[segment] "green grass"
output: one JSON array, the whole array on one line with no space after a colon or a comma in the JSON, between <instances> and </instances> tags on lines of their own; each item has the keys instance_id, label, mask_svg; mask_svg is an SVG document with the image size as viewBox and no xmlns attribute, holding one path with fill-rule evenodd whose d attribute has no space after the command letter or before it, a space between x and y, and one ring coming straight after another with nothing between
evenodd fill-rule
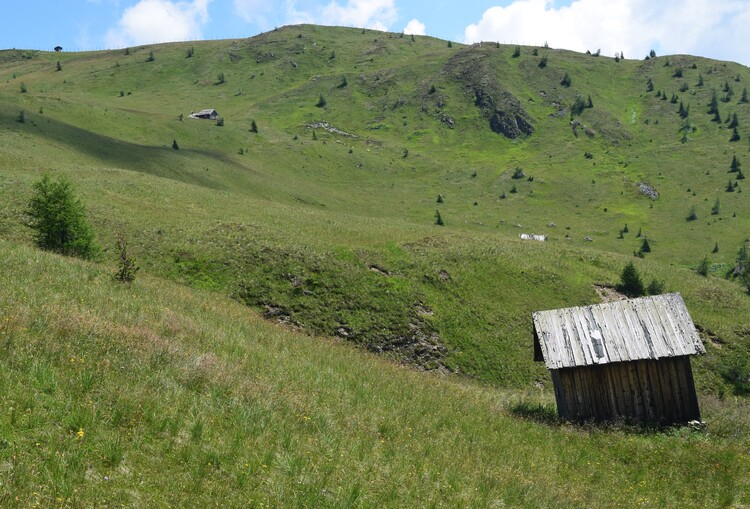
<instances>
[{"instance_id":1,"label":"green grass","mask_svg":"<svg viewBox=\"0 0 750 509\"><path fill-rule=\"evenodd\" d=\"M76 261L1 242L4 265L0 311L2 343L0 446L0 497L3 507L85 507L93 504L155 507L181 505L229 506L386 507L597 506L696 507L748 504L747 403L744 399L702 399L708 431L684 429L652 431L621 425L609 428L562 425L549 417L552 395L548 388L524 392L498 390L450 377L408 370L334 340L300 335L257 318L236 302L143 275L131 287L115 282L108 267Z\"/></svg>"},{"instance_id":2,"label":"green grass","mask_svg":"<svg viewBox=\"0 0 750 509\"><path fill-rule=\"evenodd\" d=\"M511 59L513 46L464 45L365 30L299 26L276 30L250 39L169 44L93 53L0 52L0 233L5 293L0 307L6 332L4 364L2 430L2 506L111 504L166 505L343 506L713 506L746 504L750 299L736 281L724 279L749 231L750 193L725 191L733 154L750 166L750 105L737 103L750 73L740 65L686 56L621 61L544 48ZM554 422L550 375L532 359L531 313L536 310L597 303L595 284L613 285L641 244L640 229L653 250L635 264L646 282L656 278L683 295L709 353L692 361L707 431L574 427ZM22 212L43 173L68 177L83 201L104 252L97 264L84 264L35 252ZM534 134L513 140L495 134L475 103L477 86L494 97L514 97L532 119ZM731 129L712 122L706 105L727 80L735 90L735 100L718 105L723 119L737 112L741 141L730 143ZM119 233L142 269L132 288L113 283ZM682 144L677 105L655 97L655 89L681 96L695 129ZM569 109L577 95L593 98L574 133ZM191 110L217 108L226 124L186 119ZM638 182L651 183L661 195L654 201L638 193ZM546 244L520 241L521 232L548 234ZM322 121L356 137L309 127ZM694 272L705 255L710 263L708 278ZM515 167L522 167L527 178L512 179ZM398 367L404 362L433 374ZM433 224L438 209L446 226ZM718 197L722 212L709 214ZM567 71L572 86L559 85ZM685 221L694 206L698 219Z\"/></svg>"}]
</instances>

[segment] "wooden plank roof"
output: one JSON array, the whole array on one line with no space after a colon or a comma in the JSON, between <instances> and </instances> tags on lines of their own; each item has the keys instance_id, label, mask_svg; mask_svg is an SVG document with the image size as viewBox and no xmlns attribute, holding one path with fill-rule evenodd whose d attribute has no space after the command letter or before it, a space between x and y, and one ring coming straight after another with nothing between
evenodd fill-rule
<instances>
[{"instance_id":1,"label":"wooden plank roof","mask_svg":"<svg viewBox=\"0 0 750 509\"><path fill-rule=\"evenodd\" d=\"M533 312L535 350L540 353L548 369L554 370L562 368L699 354L706 352L680 293L673 293L595 305Z\"/></svg>"}]
</instances>

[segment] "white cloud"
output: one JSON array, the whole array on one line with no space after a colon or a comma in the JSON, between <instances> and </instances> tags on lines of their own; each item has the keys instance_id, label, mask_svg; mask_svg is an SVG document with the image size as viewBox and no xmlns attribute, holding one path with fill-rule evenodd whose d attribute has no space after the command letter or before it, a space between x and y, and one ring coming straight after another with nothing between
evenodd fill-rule
<instances>
[{"instance_id":1,"label":"white cloud","mask_svg":"<svg viewBox=\"0 0 750 509\"><path fill-rule=\"evenodd\" d=\"M234 0L234 6L236 11L245 21L263 26L268 25L267 16L274 4L274 0Z\"/></svg>"},{"instance_id":2,"label":"white cloud","mask_svg":"<svg viewBox=\"0 0 750 509\"><path fill-rule=\"evenodd\" d=\"M603 55L611 55L622 50L627 58L642 58L653 47L660 54L689 53L750 63L750 50L744 40L746 28L750 19L750 2L734 0L612 0L605 2L598 0L573 0L570 5L557 7L554 0L517 0L504 7L493 7L485 11L479 22L465 28L465 42L471 43L483 40L535 45L540 45L547 41L550 46L580 51L601 49Z\"/></svg>"},{"instance_id":3,"label":"white cloud","mask_svg":"<svg viewBox=\"0 0 750 509\"><path fill-rule=\"evenodd\" d=\"M394 0L349 0L343 5L333 0L323 7L311 10L297 10L296 2L292 0L287 0L287 20L291 23L313 23L332 26L350 26L375 29L385 31L397 20L397 11Z\"/></svg>"},{"instance_id":4,"label":"white cloud","mask_svg":"<svg viewBox=\"0 0 750 509\"><path fill-rule=\"evenodd\" d=\"M402 32L408 35L426 35L426 26L417 19L411 19L408 23Z\"/></svg>"},{"instance_id":5,"label":"white cloud","mask_svg":"<svg viewBox=\"0 0 750 509\"><path fill-rule=\"evenodd\" d=\"M162 0L141 0L135 5L125 10L118 24L107 32L106 39L108 47L120 47L135 44L142 44L173 41L197 39L201 38L201 28L208 20L208 5L211 0L176 1Z\"/></svg>"}]
</instances>

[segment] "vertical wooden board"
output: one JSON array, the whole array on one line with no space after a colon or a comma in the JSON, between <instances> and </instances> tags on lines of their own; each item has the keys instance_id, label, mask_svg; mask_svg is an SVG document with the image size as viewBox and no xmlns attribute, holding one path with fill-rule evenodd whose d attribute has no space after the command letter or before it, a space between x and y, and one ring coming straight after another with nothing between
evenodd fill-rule
<instances>
[{"instance_id":1,"label":"vertical wooden board","mask_svg":"<svg viewBox=\"0 0 750 509\"><path fill-rule=\"evenodd\" d=\"M697 398L691 366L691 361L689 356L684 356L685 361L685 371L687 378L687 384L690 397L690 415L687 417L691 420L701 420L699 404Z\"/></svg>"},{"instance_id":2,"label":"vertical wooden board","mask_svg":"<svg viewBox=\"0 0 750 509\"><path fill-rule=\"evenodd\" d=\"M644 416L646 419L651 421L655 420L651 380L650 379L648 365L651 361L647 360L643 360L636 363L636 367L641 390L643 396Z\"/></svg>"},{"instance_id":3,"label":"vertical wooden board","mask_svg":"<svg viewBox=\"0 0 750 509\"><path fill-rule=\"evenodd\" d=\"M669 371L671 381L671 385L674 401L674 405L672 414L673 416L673 422L679 422L685 419L683 415L686 404L683 397L684 391L681 386L677 363L675 358L669 358L667 364Z\"/></svg>"},{"instance_id":4,"label":"vertical wooden board","mask_svg":"<svg viewBox=\"0 0 750 509\"><path fill-rule=\"evenodd\" d=\"M654 400L655 414L655 420L661 422L665 420L667 411L668 399L665 395L664 386L660 372L660 366L657 360L648 363L650 378L652 386L652 392Z\"/></svg>"},{"instance_id":5,"label":"vertical wooden board","mask_svg":"<svg viewBox=\"0 0 750 509\"><path fill-rule=\"evenodd\" d=\"M626 416L628 411L624 393L625 390L623 386L622 377L619 369L622 363L617 363L608 366L608 374L611 378L614 389L614 394L617 404L616 412L613 412L613 416Z\"/></svg>"},{"instance_id":6,"label":"vertical wooden board","mask_svg":"<svg viewBox=\"0 0 750 509\"><path fill-rule=\"evenodd\" d=\"M633 408L634 410L632 416L638 420L642 419L644 413L643 400L640 383L637 376L635 362L630 362L626 364L628 379L631 385L631 391L633 403Z\"/></svg>"},{"instance_id":7,"label":"vertical wooden board","mask_svg":"<svg viewBox=\"0 0 750 509\"><path fill-rule=\"evenodd\" d=\"M604 378L604 384L606 388L609 408L608 407L609 415L614 416L619 415L619 408L614 380L615 378L612 374L611 368L608 364L602 367L602 374Z\"/></svg>"},{"instance_id":8,"label":"vertical wooden board","mask_svg":"<svg viewBox=\"0 0 750 509\"><path fill-rule=\"evenodd\" d=\"M565 392L560 377L559 370L551 370L550 374L552 379L554 389L557 408L559 417L563 419L567 419L569 410L568 409L567 402L565 398Z\"/></svg>"}]
</instances>

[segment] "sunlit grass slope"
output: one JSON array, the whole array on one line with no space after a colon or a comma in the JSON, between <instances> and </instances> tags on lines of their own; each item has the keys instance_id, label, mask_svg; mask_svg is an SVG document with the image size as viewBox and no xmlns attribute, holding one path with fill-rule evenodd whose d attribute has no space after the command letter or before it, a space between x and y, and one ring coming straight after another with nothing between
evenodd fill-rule
<instances>
[{"instance_id":1,"label":"sunlit grass slope","mask_svg":"<svg viewBox=\"0 0 750 509\"><path fill-rule=\"evenodd\" d=\"M702 399L708 431L641 432L627 428L596 429L552 424L551 391L507 392L444 376L405 369L341 342L301 335L258 318L237 302L144 275L130 287L113 281L112 268L51 255L1 241L0 302L0 500L1 507L164 507L187 506L214 507L711 507L749 504L747 402L741 399Z\"/></svg>"}]
</instances>

